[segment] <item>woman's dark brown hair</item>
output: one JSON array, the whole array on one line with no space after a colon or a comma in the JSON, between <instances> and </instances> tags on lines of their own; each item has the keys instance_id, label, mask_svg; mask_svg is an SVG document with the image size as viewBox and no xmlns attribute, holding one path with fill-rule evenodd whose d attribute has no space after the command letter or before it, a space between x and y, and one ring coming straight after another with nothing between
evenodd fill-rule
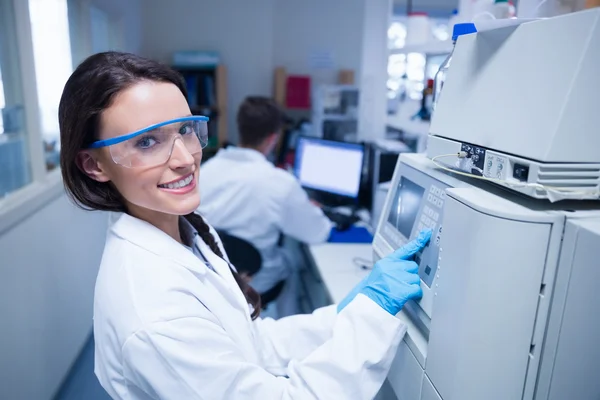
<instances>
[{"instance_id":1,"label":"woman's dark brown hair","mask_svg":"<svg viewBox=\"0 0 600 400\"><path fill-rule=\"evenodd\" d=\"M158 62L128 53L116 52L105 52L93 55L82 62L68 79L62 94L59 107L59 121L61 140L60 162L64 184L69 195L79 207L88 210L127 212L122 196L111 183L101 183L90 178L77 166L76 159L80 151L99 138L100 118L103 111L110 107L116 95L135 84L144 81L173 83L187 99L187 92L182 76L169 67ZM213 252L223 258L223 254L203 218L194 212L185 216ZM252 319L258 318L261 306L259 294L243 280L235 271L231 271L248 302L253 308Z\"/></svg>"}]
</instances>

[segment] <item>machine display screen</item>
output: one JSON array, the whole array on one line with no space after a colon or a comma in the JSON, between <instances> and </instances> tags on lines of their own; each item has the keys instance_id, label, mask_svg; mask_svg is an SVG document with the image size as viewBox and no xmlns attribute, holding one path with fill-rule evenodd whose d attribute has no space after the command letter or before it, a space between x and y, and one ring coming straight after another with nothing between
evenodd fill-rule
<instances>
[{"instance_id":1,"label":"machine display screen","mask_svg":"<svg viewBox=\"0 0 600 400\"><path fill-rule=\"evenodd\" d=\"M396 230L403 234L406 238L410 237L412 229L419 211L421 203L425 190L424 188L405 178L401 177L400 185L397 189L388 217L388 222L394 226Z\"/></svg>"}]
</instances>

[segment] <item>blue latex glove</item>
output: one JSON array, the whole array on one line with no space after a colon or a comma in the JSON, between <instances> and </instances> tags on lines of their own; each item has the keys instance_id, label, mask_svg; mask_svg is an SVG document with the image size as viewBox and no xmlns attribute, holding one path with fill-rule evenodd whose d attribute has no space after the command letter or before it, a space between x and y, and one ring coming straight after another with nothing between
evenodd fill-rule
<instances>
[{"instance_id":1,"label":"blue latex glove","mask_svg":"<svg viewBox=\"0 0 600 400\"><path fill-rule=\"evenodd\" d=\"M418 299L423 295L420 286L420 279L418 273L418 265L412 260L413 256L425 247L432 236L432 230L425 230L420 232L419 236L390 255L378 261L369 275L362 280L346 297L338 306L338 312L342 310L357 294L362 293L371 299L389 313L395 315L399 312L407 301L413 299Z\"/></svg>"}]
</instances>

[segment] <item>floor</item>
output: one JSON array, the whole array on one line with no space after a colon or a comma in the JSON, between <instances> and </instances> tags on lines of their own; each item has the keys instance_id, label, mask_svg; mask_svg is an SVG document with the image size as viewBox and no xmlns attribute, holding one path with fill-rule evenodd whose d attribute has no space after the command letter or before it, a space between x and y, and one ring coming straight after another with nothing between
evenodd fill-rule
<instances>
[{"instance_id":1,"label":"floor","mask_svg":"<svg viewBox=\"0 0 600 400\"><path fill-rule=\"evenodd\" d=\"M69 375L54 400L112 400L100 385L94 373L94 344L93 339L91 335L79 357L75 363Z\"/></svg>"}]
</instances>

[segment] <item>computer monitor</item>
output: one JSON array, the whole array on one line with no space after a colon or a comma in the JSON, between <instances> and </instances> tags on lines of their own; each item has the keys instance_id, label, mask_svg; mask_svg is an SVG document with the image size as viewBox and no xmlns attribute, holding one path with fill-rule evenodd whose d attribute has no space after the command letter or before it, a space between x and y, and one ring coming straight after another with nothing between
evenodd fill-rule
<instances>
[{"instance_id":1,"label":"computer monitor","mask_svg":"<svg viewBox=\"0 0 600 400\"><path fill-rule=\"evenodd\" d=\"M308 137L299 137L296 148L295 166L294 168L295 174L304 188L354 201L357 199L359 191L363 166L364 148L362 144L331 141Z\"/></svg>"}]
</instances>

